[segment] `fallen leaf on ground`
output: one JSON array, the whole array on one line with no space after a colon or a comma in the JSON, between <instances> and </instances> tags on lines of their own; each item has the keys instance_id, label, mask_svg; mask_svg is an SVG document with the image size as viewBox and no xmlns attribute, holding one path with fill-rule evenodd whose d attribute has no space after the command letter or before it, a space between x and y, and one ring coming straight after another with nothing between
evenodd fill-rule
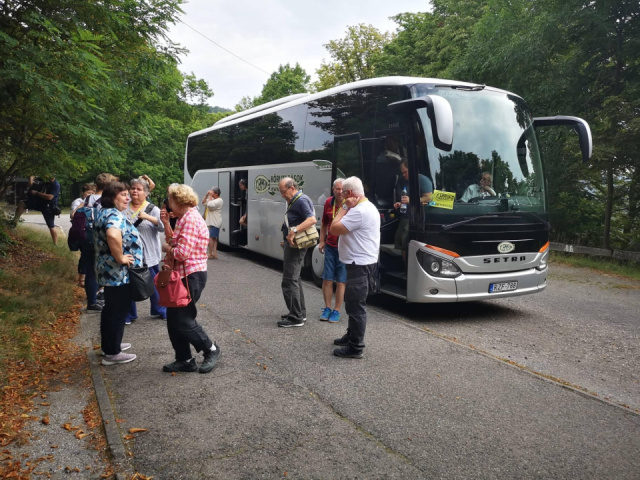
<instances>
[{"instance_id":1,"label":"fallen leaf on ground","mask_svg":"<svg viewBox=\"0 0 640 480\"><path fill-rule=\"evenodd\" d=\"M137 433L146 432L149 430L145 428L130 428L129 431L129 433Z\"/></svg>"}]
</instances>

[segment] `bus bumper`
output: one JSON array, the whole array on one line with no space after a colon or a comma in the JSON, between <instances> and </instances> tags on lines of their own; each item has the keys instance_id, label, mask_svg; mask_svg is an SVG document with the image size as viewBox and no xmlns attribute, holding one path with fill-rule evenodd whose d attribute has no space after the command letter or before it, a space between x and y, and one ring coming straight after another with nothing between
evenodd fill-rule
<instances>
[{"instance_id":1,"label":"bus bumper","mask_svg":"<svg viewBox=\"0 0 640 480\"><path fill-rule=\"evenodd\" d=\"M533 268L512 272L502 272L483 274L463 274L453 279L433 277L429 275L414 262L413 267L417 270L409 273L409 279L407 291L407 302L424 303L457 302L486 300L530 294L540 292L546 288L548 268L541 269ZM516 290L489 293L490 284L507 282L517 282Z\"/></svg>"}]
</instances>

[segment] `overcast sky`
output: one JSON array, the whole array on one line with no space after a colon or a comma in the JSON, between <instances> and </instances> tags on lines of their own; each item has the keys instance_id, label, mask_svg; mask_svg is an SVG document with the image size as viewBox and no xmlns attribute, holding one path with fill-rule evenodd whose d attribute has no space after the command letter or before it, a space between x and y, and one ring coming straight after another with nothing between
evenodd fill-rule
<instances>
[{"instance_id":1,"label":"overcast sky","mask_svg":"<svg viewBox=\"0 0 640 480\"><path fill-rule=\"evenodd\" d=\"M328 53L323 44L345 37L347 27L362 23L369 24L382 31L395 32L396 24L388 18L402 12L417 12L430 10L430 4L428 0L241 0L190 0L182 7L185 13L180 18L184 23L178 23L168 32L171 39L191 52L181 58L180 70L186 73L193 73L207 82L215 94L208 103L231 109L245 96L253 97L259 95L265 82L280 65L290 63L293 67L297 61L315 81L315 72L323 59L330 61ZM258 68L253 67L204 38L189 27L193 28L210 39Z\"/></svg>"}]
</instances>

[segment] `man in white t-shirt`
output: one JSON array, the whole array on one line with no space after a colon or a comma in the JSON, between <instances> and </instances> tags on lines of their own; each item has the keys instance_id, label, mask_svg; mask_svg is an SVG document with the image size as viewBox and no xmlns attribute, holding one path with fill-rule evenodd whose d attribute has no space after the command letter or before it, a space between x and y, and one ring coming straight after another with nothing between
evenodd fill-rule
<instances>
[{"instance_id":1,"label":"man in white t-shirt","mask_svg":"<svg viewBox=\"0 0 640 480\"><path fill-rule=\"evenodd\" d=\"M333 350L334 355L347 358L362 358L367 317L366 313L366 300L369 293L369 286L373 278L378 260L380 241L380 215L376 207L365 197L362 181L356 177L349 177L343 183L344 205L336 215L330 227L330 234L339 235L338 249L340 261L346 265L347 277L345 296L345 309L348 316L348 326L346 334L333 342L339 347Z\"/></svg>"}]
</instances>

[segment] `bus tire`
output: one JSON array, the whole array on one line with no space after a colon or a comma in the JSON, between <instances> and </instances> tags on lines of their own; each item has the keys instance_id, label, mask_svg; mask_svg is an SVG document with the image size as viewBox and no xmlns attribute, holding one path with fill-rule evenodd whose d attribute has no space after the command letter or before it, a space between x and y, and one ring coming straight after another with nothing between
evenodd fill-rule
<instances>
[{"instance_id":1,"label":"bus tire","mask_svg":"<svg viewBox=\"0 0 640 480\"><path fill-rule=\"evenodd\" d=\"M307 267L313 281L318 287L322 287L323 280L322 276L324 268L324 256L319 250L317 245L314 247L309 249L305 258L305 266Z\"/></svg>"}]
</instances>

